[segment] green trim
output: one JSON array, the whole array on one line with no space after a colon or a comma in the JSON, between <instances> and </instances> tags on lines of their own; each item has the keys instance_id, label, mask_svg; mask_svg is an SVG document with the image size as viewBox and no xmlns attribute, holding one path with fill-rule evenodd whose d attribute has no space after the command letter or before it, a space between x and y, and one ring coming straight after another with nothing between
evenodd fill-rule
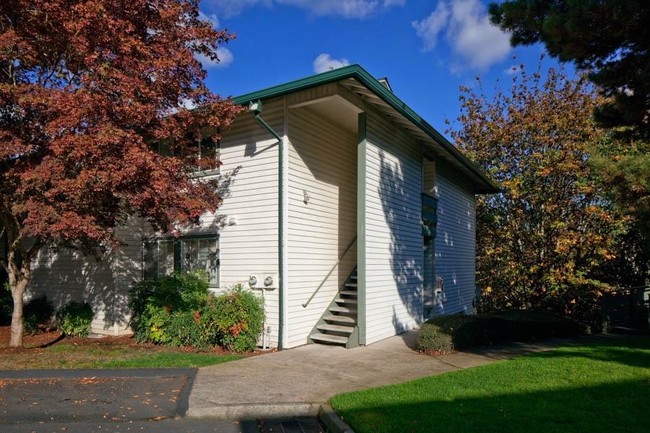
<instances>
[{"instance_id":1,"label":"green trim","mask_svg":"<svg viewBox=\"0 0 650 433\"><path fill-rule=\"evenodd\" d=\"M357 310L358 344L362 345L366 345L366 280L366 224L366 176L367 172L366 165L366 154L367 150L366 131L367 124L366 113L363 112L358 115L358 136L357 159L357 285L357 302L358 300Z\"/></svg>"},{"instance_id":2,"label":"green trim","mask_svg":"<svg viewBox=\"0 0 650 433\"><path fill-rule=\"evenodd\" d=\"M265 89L239 96L233 99L234 104L245 105L252 101L272 98L330 83L350 78L354 78L374 93L385 102L420 129L471 173L480 180L478 192L483 193L495 193L500 191L499 186L468 159L450 142L401 100L359 65L348 66Z\"/></svg>"}]
</instances>

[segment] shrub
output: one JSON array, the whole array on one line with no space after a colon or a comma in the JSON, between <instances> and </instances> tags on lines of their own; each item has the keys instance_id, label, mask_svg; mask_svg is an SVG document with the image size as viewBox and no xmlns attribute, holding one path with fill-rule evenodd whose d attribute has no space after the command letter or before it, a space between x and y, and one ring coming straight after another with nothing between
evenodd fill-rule
<instances>
[{"instance_id":1,"label":"shrub","mask_svg":"<svg viewBox=\"0 0 650 433\"><path fill-rule=\"evenodd\" d=\"M129 306L132 312L131 325L138 335L139 327L138 322L149 305L165 309L169 312L198 310L206 305L209 293L207 277L203 271L187 273L177 273L171 276L164 276L135 283L130 291L130 297ZM143 330L139 331L141 335Z\"/></svg>"},{"instance_id":2,"label":"shrub","mask_svg":"<svg viewBox=\"0 0 650 433\"><path fill-rule=\"evenodd\" d=\"M72 301L57 311L57 319L61 332L67 336L87 336L89 333L94 315L92 308L88 303Z\"/></svg>"},{"instance_id":3,"label":"shrub","mask_svg":"<svg viewBox=\"0 0 650 433\"><path fill-rule=\"evenodd\" d=\"M262 299L249 290L238 286L233 289L212 299L202 318L203 327L210 332L215 332L219 344L230 350L241 352L254 350L262 330L265 317Z\"/></svg>"},{"instance_id":4,"label":"shrub","mask_svg":"<svg viewBox=\"0 0 650 433\"><path fill-rule=\"evenodd\" d=\"M34 298L25 304L23 312L23 324L25 332L32 334L38 332L40 326L47 326L51 321L54 312L54 308L45 295L41 295L41 296ZM13 307L13 301L12 303L12 309Z\"/></svg>"},{"instance_id":5,"label":"shrub","mask_svg":"<svg viewBox=\"0 0 650 433\"><path fill-rule=\"evenodd\" d=\"M527 310L514 310L473 316L457 315L436 317L428 321L421 327L418 337L418 346L421 351L430 352L448 352L458 349L465 349L494 344L578 335L582 330L582 326L574 321L547 313Z\"/></svg>"},{"instance_id":6,"label":"shrub","mask_svg":"<svg viewBox=\"0 0 650 433\"><path fill-rule=\"evenodd\" d=\"M216 297L209 294L207 276L203 273L180 273L175 275L136 283L131 291L130 305L132 312L131 324L134 330L136 340L140 342L149 342L172 346L192 346L202 349L217 345L239 352L254 350L262 330L264 318L263 301L251 291L238 287Z\"/></svg>"}]
</instances>

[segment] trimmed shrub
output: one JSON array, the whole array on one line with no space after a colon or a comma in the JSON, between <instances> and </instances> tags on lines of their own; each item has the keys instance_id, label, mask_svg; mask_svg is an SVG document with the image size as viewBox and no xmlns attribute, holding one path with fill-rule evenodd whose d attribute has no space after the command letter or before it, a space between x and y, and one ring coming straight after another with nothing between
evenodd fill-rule
<instances>
[{"instance_id":1,"label":"trimmed shrub","mask_svg":"<svg viewBox=\"0 0 650 433\"><path fill-rule=\"evenodd\" d=\"M580 334L583 329L581 325L569 319L560 317L549 313L526 310L514 310L478 315L461 315L443 316L432 318L421 327L418 337L418 348L425 352L448 352L459 349L466 349L495 344L519 341L528 341L540 339L572 336Z\"/></svg>"},{"instance_id":2,"label":"trimmed shrub","mask_svg":"<svg viewBox=\"0 0 650 433\"><path fill-rule=\"evenodd\" d=\"M60 309L57 311L57 322L62 333L66 336L87 336L90 331L92 321L94 317L94 313L92 308L88 303L84 302L71 301Z\"/></svg>"},{"instance_id":3,"label":"trimmed shrub","mask_svg":"<svg viewBox=\"0 0 650 433\"><path fill-rule=\"evenodd\" d=\"M54 312L54 308L45 295L42 295L31 300L24 305L23 314L23 321L24 331L29 334L37 333L40 327L49 325L52 319ZM12 310L13 308L13 300L12 302Z\"/></svg>"},{"instance_id":4,"label":"trimmed shrub","mask_svg":"<svg viewBox=\"0 0 650 433\"><path fill-rule=\"evenodd\" d=\"M228 349L238 352L253 351L257 345L257 341L262 333L265 316L264 311L263 300L251 291L238 286L229 291L216 297L210 301L202 319L203 327L210 332L215 332L218 343Z\"/></svg>"}]
</instances>

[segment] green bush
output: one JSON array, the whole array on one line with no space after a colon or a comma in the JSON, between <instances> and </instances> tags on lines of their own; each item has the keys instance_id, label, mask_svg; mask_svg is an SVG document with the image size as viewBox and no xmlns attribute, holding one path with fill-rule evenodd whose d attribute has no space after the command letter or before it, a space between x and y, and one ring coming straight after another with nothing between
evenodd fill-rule
<instances>
[{"instance_id":1,"label":"green bush","mask_svg":"<svg viewBox=\"0 0 650 433\"><path fill-rule=\"evenodd\" d=\"M45 295L42 295L31 300L24 305L23 314L23 321L24 331L30 335L39 331L39 326L48 326L52 319L54 312L54 308ZM13 301L12 303L12 309L13 307Z\"/></svg>"},{"instance_id":2,"label":"green bush","mask_svg":"<svg viewBox=\"0 0 650 433\"><path fill-rule=\"evenodd\" d=\"M465 349L494 344L579 335L582 330L582 326L572 320L556 316L549 313L526 310L514 310L477 315L462 315L440 316L429 320L421 327L418 337L418 348L425 352L448 352L459 349Z\"/></svg>"},{"instance_id":3,"label":"green bush","mask_svg":"<svg viewBox=\"0 0 650 433\"><path fill-rule=\"evenodd\" d=\"M62 333L67 336L87 336L90 331L92 321L94 317L94 313L92 307L87 303L83 302L71 301L60 309L57 311L57 322Z\"/></svg>"},{"instance_id":4,"label":"green bush","mask_svg":"<svg viewBox=\"0 0 650 433\"><path fill-rule=\"evenodd\" d=\"M148 306L153 306L166 309L170 313L176 311L196 311L206 305L209 294L207 277L204 272L193 272L189 273L177 273L171 276L164 276L135 283L130 291L130 297L129 306L132 313L131 320L131 325L137 334L142 332L138 323Z\"/></svg>"},{"instance_id":5,"label":"green bush","mask_svg":"<svg viewBox=\"0 0 650 433\"><path fill-rule=\"evenodd\" d=\"M237 286L231 290L214 298L210 302L202 318L203 327L216 333L217 341L225 348L238 352L251 351L255 349L258 340L262 332L265 317L262 299L249 290Z\"/></svg>"},{"instance_id":6,"label":"green bush","mask_svg":"<svg viewBox=\"0 0 650 433\"><path fill-rule=\"evenodd\" d=\"M192 346L201 349L220 345L230 350L241 352L254 350L262 330L264 318L264 310L262 300L251 291L238 287L216 297L209 294L207 276L203 273L180 273L173 276L159 278L136 283L131 291L130 305L132 312L131 324L134 330L136 340L171 346Z\"/></svg>"}]
</instances>

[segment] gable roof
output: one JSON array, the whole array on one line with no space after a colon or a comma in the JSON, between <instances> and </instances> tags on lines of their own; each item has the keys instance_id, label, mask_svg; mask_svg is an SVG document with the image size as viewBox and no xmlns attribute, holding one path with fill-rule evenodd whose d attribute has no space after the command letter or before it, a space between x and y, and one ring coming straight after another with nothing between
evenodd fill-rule
<instances>
[{"instance_id":1,"label":"gable roof","mask_svg":"<svg viewBox=\"0 0 650 433\"><path fill-rule=\"evenodd\" d=\"M365 101L371 104L425 144L438 155L458 168L472 180L477 193L495 193L501 191L495 182L465 156L448 140L385 86L372 76L359 65L351 65L242 95L233 99L234 103L241 105L247 104L252 101L274 98L307 89L334 82L339 82L349 88Z\"/></svg>"}]
</instances>

